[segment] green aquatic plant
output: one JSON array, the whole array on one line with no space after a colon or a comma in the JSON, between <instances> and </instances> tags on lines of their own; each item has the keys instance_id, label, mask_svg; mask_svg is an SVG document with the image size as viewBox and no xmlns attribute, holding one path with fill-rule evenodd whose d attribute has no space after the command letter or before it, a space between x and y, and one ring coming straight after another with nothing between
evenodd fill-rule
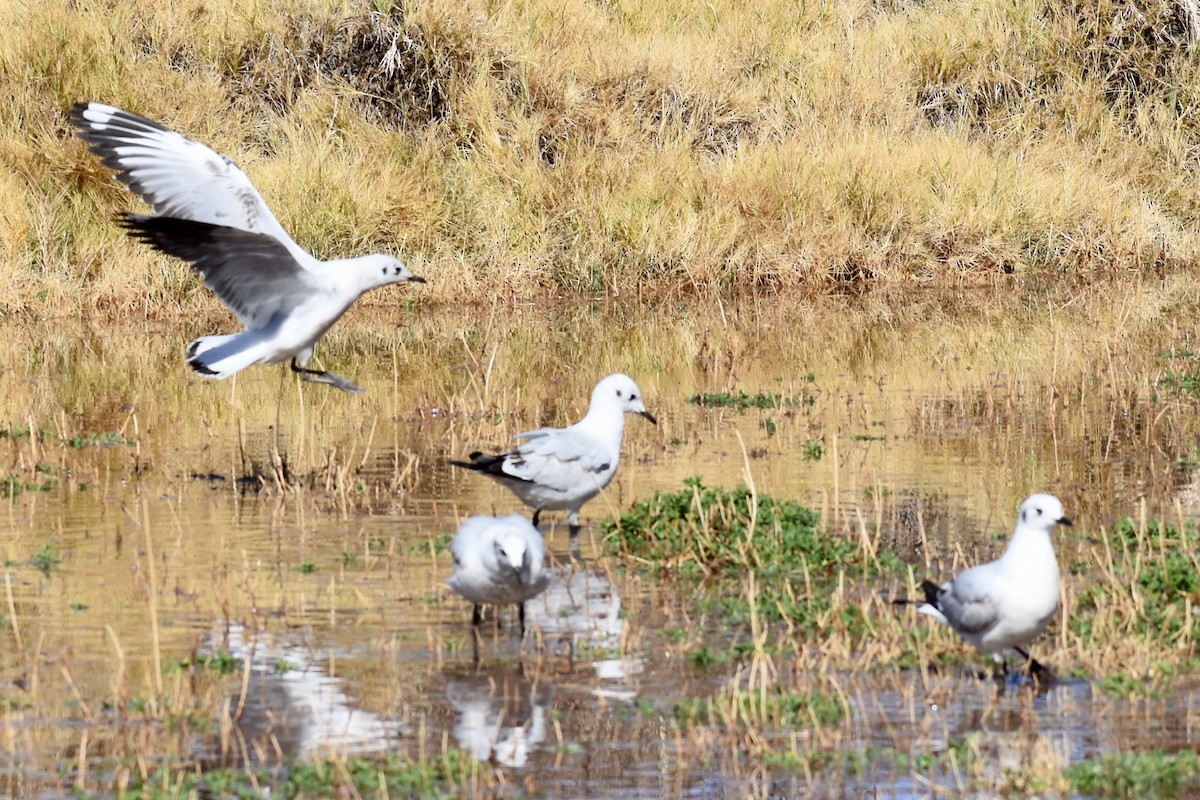
<instances>
[{"instance_id":1,"label":"green aquatic plant","mask_svg":"<svg viewBox=\"0 0 1200 800\"><path fill-rule=\"evenodd\" d=\"M618 518L599 523L609 549L661 577L673 577L701 584L710 604L732 622L742 622L758 615L770 620L783 621L795 629L812 633L834 619L859 635L866 630L861 607L846 603L835 609L829 587L843 579L898 572L900 561L886 549L865 554L860 543L821 529L819 515L801 505L758 494L744 485L731 490L704 486L700 478L690 478L680 492L661 492L636 504Z\"/></svg>"},{"instance_id":2,"label":"green aquatic plant","mask_svg":"<svg viewBox=\"0 0 1200 800\"><path fill-rule=\"evenodd\" d=\"M133 443L120 434L112 432L103 432L96 434L88 435L62 436L61 441L65 446L75 449L81 449L96 446L109 446L131 444Z\"/></svg>"},{"instance_id":3,"label":"green aquatic plant","mask_svg":"<svg viewBox=\"0 0 1200 800\"><path fill-rule=\"evenodd\" d=\"M682 726L705 724L715 721L728 728L739 727L767 728L789 730L835 726L849 718L849 708L840 696L814 689L797 691L781 686L776 686L766 691L733 688L710 697L682 697L673 705L673 718Z\"/></svg>"},{"instance_id":4,"label":"green aquatic plant","mask_svg":"<svg viewBox=\"0 0 1200 800\"><path fill-rule=\"evenodd\" d=\"M1168 370L1153 384L1156 389L1172 389L1182 394L1195 394L1200 393L1200 371L1180 372Z\"/></svg>"},{"instance_id":5,"label":"green aquatic plant","mask_svg":"<svg viewBox=\"0 0 1200 800\"><path fill-rule=\"evenodd\" d=\"M62 560L62 556L52 548L51 543L46 542L41 549L30 558L30 563L47 576L50 572L61 564Z\"/></svg>"},{"instance_id":6,"label":"green aquatic plant","mask_svg":"<svg viewBox=\"0 0 1200 800\"><path fill-rule=\"evenodd\" d=\"M751 394L739 389L737 392L719 392L694 394L685 398L688 404L704 407L721 408L732 408L737 410L758 409L776 409L797 405L797 398L788 398L778 394L760 392Z\"/></svg>"},{"instance_id":7,"label":"green aquatic plant","mask_svg":"<svg viewBox=\"0 0 1200 800\"><path fill-rule=\"evenodd\" d=\"M44 492L52 490L58 482L51 478L41 481L28 481L15 474L0 479L0 497L16 497L26 491L35 492Z\"/></svg>"},{"instance_id":8,"label":"green aquatic plant","mask_svg":"<svg viewBox=\"0 0 1200 800\"><path fill-rule=\"evenodd\" d=\"M208 670L219 675L228 675L242 671L244 660L224 651L213 654L198 655L194 658L186 658L167 666L167 673L184 672L194 669L201 670Z\"/></svg>"},{"instance_id":9,"label":"green aquatic plant","mask_svg":"<svg viewBox=\"0 0 1200 800\"><path fill-rule=\"evenodd\" d=\"M1138 697L1149 697L1155 694L1154 687L1146 680L1121 672L1102 677L1099 688L1109 697L1127 700Z\"/></svg>"},{"instance_id":10,"label":"green aquatic plant","mask_svg":"<svg viewBox=\"0 0 1200 800\"><path fill-rule=\"evenodd\" d=\"M1187 790L1200 784L1200 755L1191 751L1168 753L1157 750L1148 752L1123 751L1076 763L1066 769L1065 775L1075 791L1091 796L1135 799L1180 797Z\"/></svg>"},{"instance_id":11,"label":"green aquatic plant","mask_svg":"<svg viewBox=\"0 0 1200 800\"><path fill-rule=\"evenodd\" d=\"M135 777L123 795L128 798L203 797L251 798L265 796L288 798L323 797L415 797L436 799L454 797L455 779L469 769L469 760L460 751L452 749L439 758L423 761L412 761L395 755L324 760L311 763L294 763L280 769L201 769L189 764L166 759L146 774L133 770Z\"/></svg>"},{"instance_id":12,"label":"green aquatic plant","mask_svg":"<svg viewBox=\"0 0 1200 800\"><path fill-rule=\"evenodd\" d=\"M1180 528L1155 519L1142 525L1127 519L1115 524L1106 552L1111 552L1111 564L1079 593L1069 625L1070 630L1086 642L1116 634L1126 636L1131 634L1151 642L1168 642L1200 636L1200 619L1191 610L1200 595L1200 534L1193 524Z\"/></svg>"}]
</instances>

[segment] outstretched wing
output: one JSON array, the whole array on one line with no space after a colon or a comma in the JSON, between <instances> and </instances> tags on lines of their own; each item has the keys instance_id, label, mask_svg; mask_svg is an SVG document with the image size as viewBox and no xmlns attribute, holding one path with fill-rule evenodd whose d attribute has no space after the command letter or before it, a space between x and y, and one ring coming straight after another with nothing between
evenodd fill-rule
<instances>
[{"instance_id":1,"label":"outstretched wing","mask_svg":"<svg viewBox=\"0 0 1200 800\"><path fill-rule=\"evenodd\" d=\"M311 274L298 265L290 252L274 237L237 228L175 218L128 214L119 223L134 237L165 253L190 262L203 277L205 283L237 316L248 329L262 329L281 313L286 314L312 295Z\"/></svg>"},{"instance_id":2,"label":"outstretched wing","mask_svg":"<svg viewBox=\"0 0 1200 800\"><path fill-rule=\"evenodd\" d=\"M301 267L308 268L315 260L294 242L274 216L246 174L229 158L164 126L118 108L96 103L78 103L70 109L70 121L89 148L107 166L116 172L116 177L154 209L159 215L236 228L273 237L286 248Z\"/></svg>"}]
</instances>

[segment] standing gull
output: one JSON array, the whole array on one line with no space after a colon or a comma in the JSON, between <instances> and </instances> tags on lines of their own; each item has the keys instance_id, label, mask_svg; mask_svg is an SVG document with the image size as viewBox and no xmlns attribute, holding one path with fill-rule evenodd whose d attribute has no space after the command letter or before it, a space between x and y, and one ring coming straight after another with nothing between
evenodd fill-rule
<instances>
[{"instance_id":1,"label":"standing gull","mask_svg":"<svg viewBox=\"0 0 1200 800\"><path fill-rule=\"evenodd\" d=\"M454 559L455 571L446 583L450 588L474 604L472 624L478 626L482 621L482 605L519 604L521 631L525 630L525 601L535 597L547 587L551 577L545 563L545 544L541 533L523 516L514 514L503 518L483 516L470 517L460 526L449 547Z\"/></svg>"},{"instance_id":2,"label":"standing gull","mask_svg":"<svg viewBox=\"0 0 1200 800\"><path fill-rule=\"evenodd\" d=\"M303 379L354 392L361 391L355 384L330 372L306 368L318 340L365 291L391 283L424 282L395 257L379 254L327 261L318 260L299 246L284 230L244 172L231 159L154 122L117 108L96 103L79 103L70 109L70 121L92 152L133 192L151 206L157 215L125 214L119 222L133 237L161 251L191 263L217 297L232 310L246 330L236 334L203 336L190 343L186 353L190 367L205 377L223 379L253 364L275 363L291 358L291 369Z\"/></svg>"},{"instance_id":3,"label":"standing gull","mask_svg":"<svg viewBox=\"0 0 1200 800\"><path fill-rule=\"evenodd\" d=\"M1056 613L1059 599L1059 573L1051 535L1056 526L1073 524L1065 515L1060 501L1050 494L1034 494L1022 502L1015 530L1003 554L997 560L973 567L940 586L928 580L922 582L925 601L896 601L919 603L918 611L952 627L963 639L983 652L992 654L994 662L1002 668L1005 663L1000 651L1012 647L1029 663L1031 671L1036 673L1044 669L1022 648L1042 633Z\"/></svg>"},{"instance_id":4,"label":"standing gull","mask_svg":"<svg viewBox=\"0 0 1200 800\"><path fill-rule=\"evenodd\" d=\"M601 380L593 390L588 412L582 420L566 428L543 428L518 434L516 438L524 441L513 450L493 455L477 451L469 454L469 462L449 461L452 465L474 470L494 478L514 492L523 503L535 509L532 523L537 526L542 510L567 510L571 541L574 548L580 525L579 513L583 504L593 498L612 481L618 466L626 413L637 413L656 425L656 419L644 406L638 385L627 375L616 373Z\"/></svg>"}]
</instances>

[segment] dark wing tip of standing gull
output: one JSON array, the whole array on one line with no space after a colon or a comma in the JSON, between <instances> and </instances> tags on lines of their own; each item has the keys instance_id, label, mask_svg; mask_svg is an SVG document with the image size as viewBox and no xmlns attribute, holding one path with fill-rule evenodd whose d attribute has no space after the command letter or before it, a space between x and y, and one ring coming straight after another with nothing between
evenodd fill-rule
<instances>
[{"instance_id":1,"label":"dark wing tip of standing gull","mask_svg":"<svg viewBox=\"0 0 1200 800\"><path fill-rule=\"evenodd\" d=\"M929 580L923 580L920 587L924 596L922 599L912 599L903 597L891 599L891 603L898 606L907 605L915 605L919 606L927 604L939 609L938 602L938 595L941 587Z\"/></svg>"},{"instance_id":2,"label":"dark wing tip of standing gull","mask_svg":"<svg viewBox=\"0 0 1200 800\"><path fill-rule=\"evenodd\" d=\"M925 596L925 602L938 609L939 605L938 599L941 587L937 584L927 579L922 581L921 588Z\"/></svg>"},{"instance_id":3,"label":"dark wing tip of standing gull","mask_svg":"<svg viewBox=\"0 0 1200 800\"><path fill-rule=\"evenodd\" d=\"M506 472L503 467L505 463L512 453L503 453L494 455L486 454L481 451L475 451L468 454L469 462L453 460L447 461L451 465L482 473L500 479L521 483L533 483L531 479L526 478Z\"/></svg>"},{"instance_id":4,"label":"dark wing tip of standing gull","mask_svg":"<svg viewBox=\"0 0 1200 800\"><path fill-rule=\"evenodd\" d=\"M491 469L498 469L504 459L504 455L498 455L494 456L486 454L481 451L474 451L468 454L468 461L449 460L449 464L462 468L485 472Z\"/></svg>"}]
</instances>

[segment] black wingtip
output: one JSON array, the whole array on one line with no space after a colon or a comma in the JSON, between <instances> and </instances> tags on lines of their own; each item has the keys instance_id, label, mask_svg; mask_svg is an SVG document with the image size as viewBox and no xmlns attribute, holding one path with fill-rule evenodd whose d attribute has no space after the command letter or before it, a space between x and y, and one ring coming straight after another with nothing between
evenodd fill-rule
<instances>
[{"instance_id":1,"label":"black wingtip","mask_svg":"<svg viewBox=\"0 0 1200 800\"><path fill-rule=\"evenodd\" d=\"M198 359L192 358L188 360L189 366L196 372L202 375L209 376L213 376L218 375L218 372L210 368Z\"/></svg>"},{"instance_id":2,"label":"black wingtip","mask_svg":"<svg viewBox=\"0 0 1200 800\"><path fill-rule=\"evenodd\" d=\"M502 460L503 456L492 456L477 450L469 453L467 457L469 461L449 460L448 463L455 466L476 471L485 471L497 461Z\"/></svg>"},{"instance_id":3,"label":"black wingtip","mask_svg":"<svg viewBox=\"0 0 1200 800\"><path fill-rule=\"evenodd\" d=\"M75 103L70 106L67 112L70 123L76 127L87 124L83 115L91 103L81 101Z\"/></svg>"},{"instance_id":4,"label":"black wingtip","mask_svg":"<svg viewBox=\"0 0 1200 800\"><path fill-rule=\"evenodd\" d=\"M937 608L938 603L938 596L940 592L940 586L932 581L926 579L922 581L921 586L922 591L925 596L925 602Z\"/></svg>"}]
</instances>

